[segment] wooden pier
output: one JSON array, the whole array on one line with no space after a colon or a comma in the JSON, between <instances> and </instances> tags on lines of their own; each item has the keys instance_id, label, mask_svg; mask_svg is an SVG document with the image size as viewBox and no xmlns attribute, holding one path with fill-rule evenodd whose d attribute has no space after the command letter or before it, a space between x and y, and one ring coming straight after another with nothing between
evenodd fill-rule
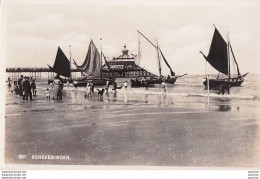
<instances>
[{"instance_id":1,"label":"wooden pier","mask_svg":"<svg viewBox=\"0 0 260 179\"><path fill-rule=\"evenodd\" d=\"M37 78L41 78L41 73L46 73L47 71L48 75L48 79L50 77L54 77L54 72L51 71L50 68L40 68L34 67L36 68L6 68L6 72L10 74L8 76L13 79L19 78L22 73L29 73L29 76L36 79ZM71 69L72 75L72 76L76 77L76 72L80 72L80 70L76 69Z\"/></svg>"}]
</instances>

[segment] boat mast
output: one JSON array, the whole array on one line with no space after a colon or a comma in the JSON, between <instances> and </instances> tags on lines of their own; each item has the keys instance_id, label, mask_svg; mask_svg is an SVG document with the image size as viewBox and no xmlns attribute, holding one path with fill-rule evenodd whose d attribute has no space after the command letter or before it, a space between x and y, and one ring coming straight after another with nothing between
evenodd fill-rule
<instances>
[{"instance_id":1,"label":"boat mast","mask_svg":"<svg viewBox=\"0 0 260 179\"><path fill-rule=\"evenodd\" d=\"M229 79L231 77L230 68L230 48L229 50L230 46L229 36L229 32L228 31L227 37L228 41L227 50L228 64L228 73Z\"/></svg>"},{"instance_id":2,"label":"boat mast","mask_svg":"<svg viewBox=\"0 0 260 179\"><path fill-rule=\"evenodd\" d=\"M140 65L141 55L141 48L140 50L141 46L140 36L138 32L138 53L137 57L138 59L137 64Z\"/></svg>"},{"instance_id":3,"label":"boat mast","mask_svg":"<svg viewBox=\"0 0 260 179\"><path fill-rule=\"evenodd\" d=\"M156 46L157 51L158 63L159 74L159 78L161 78L161 69L162 71L161 67L161 63L159 50L158 41L156 41L157 43L157 48Z\"/></svg>"},{"instance_id":4,"label":"boat mast","mask_svg":"<svg viewBox=\"0 0 260 179\"><path fill-rule=\"evenodd\" d=\"M72 77L71 72L71 55L72 57L71 52L71 45L69 45L70 49L70 79Z\"/></svg>"},{"instance_id":5,"label":"boat mast","mask_svg":"<svg viewBox=\"0 0 260 179\"><path fill-rule=\"evenodd\" d=\"M100 38L101 46L101 58L100 56L101 66L100 70L101 72L101 80L102 78L102 38Z\"/></svg>"},{"instance_id":6,"label":"boat mast","mask_svg":"<svg viewBox=\"0 0 260 179\"><path fill-rule=\"evenodd\" d=\"M205 62L205 70L207 77L206 76L207 84L207 94L208 100L207 100L208 102L207 105L208 103L207 107L210 108L210 99L209 86L209 78L208 67L207 66L208 62L206 60Z\"/></svg>"}]
</instances>

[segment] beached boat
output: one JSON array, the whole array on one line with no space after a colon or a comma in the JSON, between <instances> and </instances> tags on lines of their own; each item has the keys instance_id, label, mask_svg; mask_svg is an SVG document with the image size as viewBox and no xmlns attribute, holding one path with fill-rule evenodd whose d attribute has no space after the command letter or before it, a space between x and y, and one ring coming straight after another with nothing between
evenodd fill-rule
<instances>
[{"instance_id":1,"label":"beached boat","mask_svg":"<svg viewBox=\"0 0 260 179\"><path fill-rule=\"evenodd\" d=\"M57 74L62 76L66 78L62 78L62 82L65 83L69 82L73 82L74 81L70 78L71 76L71 71L70 62L66 56L63 52L59 46L58 48L55 60L53 67L52 67L49 65L48 65L51 71L57 73ZM53 79L48 79L48 84L49 84L53 82Z\"/></svg>"},{"instance_id":2,"label":"beached boat","mask_svg":"<svg viewBox=\"0 0 260 179\"><path fill-rule=\"evenodd\" d=\"M155 48L157 52L158 68L159 72L159 76L144 78L146 77L132 79L130 80L131 82L131 86L134 87L147 87L151 85L160 84L163 82L169 83L170 84L174 84L176 81L178 77L181 77L188 74L185 74L180 76L175 75L175 73L170 66L157 43L157 45L153 44L149 39L140 32L138 30L138 34L139 34L143 37ZM162 69L161 66L161 57L170 71L170 75L166 76L168 77L163 77L161 74Z\"/></svg>"},{"instance_id":3,"label":"beached boat","mask_svg":"<svg viewBox=\"0 0 260 179\"><path fill-rule=\"evenodd\" d=\"M74 59L74 65L82 72L80 73L84 76L81 78L75 78L73 82L74 86L86 86L89 81L91 80L91 82L95 85L105 85L108 80L111 85L115 80L114 78L103 78L102 75L102 57L103 55L101 50L101 55L98 51L93 41L91 39L89 46L87 54L85 60L82 65L77 65L77 64Z\"/></svg>"},{"instance_id":4,"label":"beached boat","mask_svg":"<svg viewBox=\"0 0 260 179\"><path fill-rule=\"evenodd\" d=\"M244 78L248 73L248 72L243 75L240 74L239 67L234 55L229 39L229 37L227 43L226 42L223 38L219 32L215 26L215 31L213 37L208 55L209 56L206 56L200 51L205 59L209 62L211 66L221 73L225 75L225 77L221 79L219 73L216 79L208 79L206 76L203 80L203 83L206 87L208 84L208 80L209 82L209 87L219 87L220 85L233 86L239 86L244 82ZM233 75L231 75L230 66L230 60L231 58L230 51L231 53L234 61L236 65L236 70L235 68L237 74Z\"/></svg>"}]
</instances>

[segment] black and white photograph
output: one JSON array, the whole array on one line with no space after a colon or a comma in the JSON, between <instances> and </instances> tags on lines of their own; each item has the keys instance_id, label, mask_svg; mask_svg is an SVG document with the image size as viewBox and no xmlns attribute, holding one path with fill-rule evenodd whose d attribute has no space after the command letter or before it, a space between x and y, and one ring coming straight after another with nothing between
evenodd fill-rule
<instances>
[{"instance_id":1,"label":"black and white photograph","mask_svg":"<svg viewBox=\"0 0 260 179\"><path fill-rule=\"evenodd\" d=\"M260 63L259 43L260 39L260 2L256 0L171 0L150 0L134 1L103 0L99 1L89 0L6 0L1 2L1 77L2 84L1 119L2 169L9 166L56 166L111 167L115 169L122 167L148 168L155 167L194 169L259 169L260 165L260 75L259 71Z\"/></svg>"}]
</instances>

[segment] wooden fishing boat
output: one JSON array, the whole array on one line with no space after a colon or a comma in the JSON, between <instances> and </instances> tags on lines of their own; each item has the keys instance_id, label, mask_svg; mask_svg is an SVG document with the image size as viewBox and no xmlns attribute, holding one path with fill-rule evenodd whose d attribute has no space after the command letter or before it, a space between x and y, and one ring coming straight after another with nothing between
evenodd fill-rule
<instances>
[{"instance_id":1,"label":"wooden fishing boat","mask_svg":"<svg viewBox=\"0 0 260 179\"><path fill-rule=\"evenodd\" d=\"M71 78L71 71L70 62L66 56L63 52L59 46L58 48L55 60L53 67L52 67L49 65L48 65L51 71L57 73L57 75L61 75L62 76L66 78L61 78L62 82L67 84L68 80L71 84L73 81ZM48 84L52 83L53 81L53 79L48 79Z\"/></svg>"},{"instance_id":2,"label":"wooden fishing boat","mask_svg":"<svg viewBox=\"0 0 260 179\"><path fill-rule=\"evenodd\" d=\"M134 87L146 87L157 84L161 84L163 82L170 83L168 84L173 84L176 82L177 78L187 75L188 74L186 74L179 76L175 75L175 72L174 72L166 59L157 43L157 45L156 45L153 43L145 36L140 32L138 30L138 34L139 34L143 37L155 48L157 52L158 68L159 72L159 76L144 78L146 77L132 79L130 80L131 82L131 86ZM166 77L163 77L161 73L162 70L161 65L161 58L162 58L164 62L169 69L171 74Z\"/></svg>"},{"instance_id":3,"label":"wooden fishing boat","mask_svg":"<svg viewBox=\"0 0 260 179\"><path fill-rule=\"evenodd\" d=\"M239 86L244 82L244 78L248 73L248 72L242 75L240 74L239 67L234 54L230 43L229 38L228 39L227 44L226 42L221 35L215 26L214 25L215 29L208 56L205 56L200 50L200 52L206 60L213 67L220 73L224 74L225 76L224 78L220 78L220 77L219 73L216 79L208 79L206 76L203 80L203 84L207 87L209 81L209 87L219 87L220 85L233 86ZM231 57L230 52L236 65L236 72L235 76L231 75L230 66Z\"/></svg>"},{"instance_id":4,"label":"wooden fishing boat","mask_svg":"<svg viewBox=\"0 0 260 179\"><path fill-rule=\"evenodd\" d=\"M116 80L113 78L103 78L102 75L102 58L103 54L101 50L101 55L98 51L93 41L91 39L89 46L87 54L85 60L82 65L77 65L77 64L74 60L74 65L80 70L83 76L82 78L75 78L73 82L74 86L78 87L79 86L86 86L89 81L90 81L95 85L105 85L108 80L110 85L111 84Z\"/></svg>"}]
</instances>

